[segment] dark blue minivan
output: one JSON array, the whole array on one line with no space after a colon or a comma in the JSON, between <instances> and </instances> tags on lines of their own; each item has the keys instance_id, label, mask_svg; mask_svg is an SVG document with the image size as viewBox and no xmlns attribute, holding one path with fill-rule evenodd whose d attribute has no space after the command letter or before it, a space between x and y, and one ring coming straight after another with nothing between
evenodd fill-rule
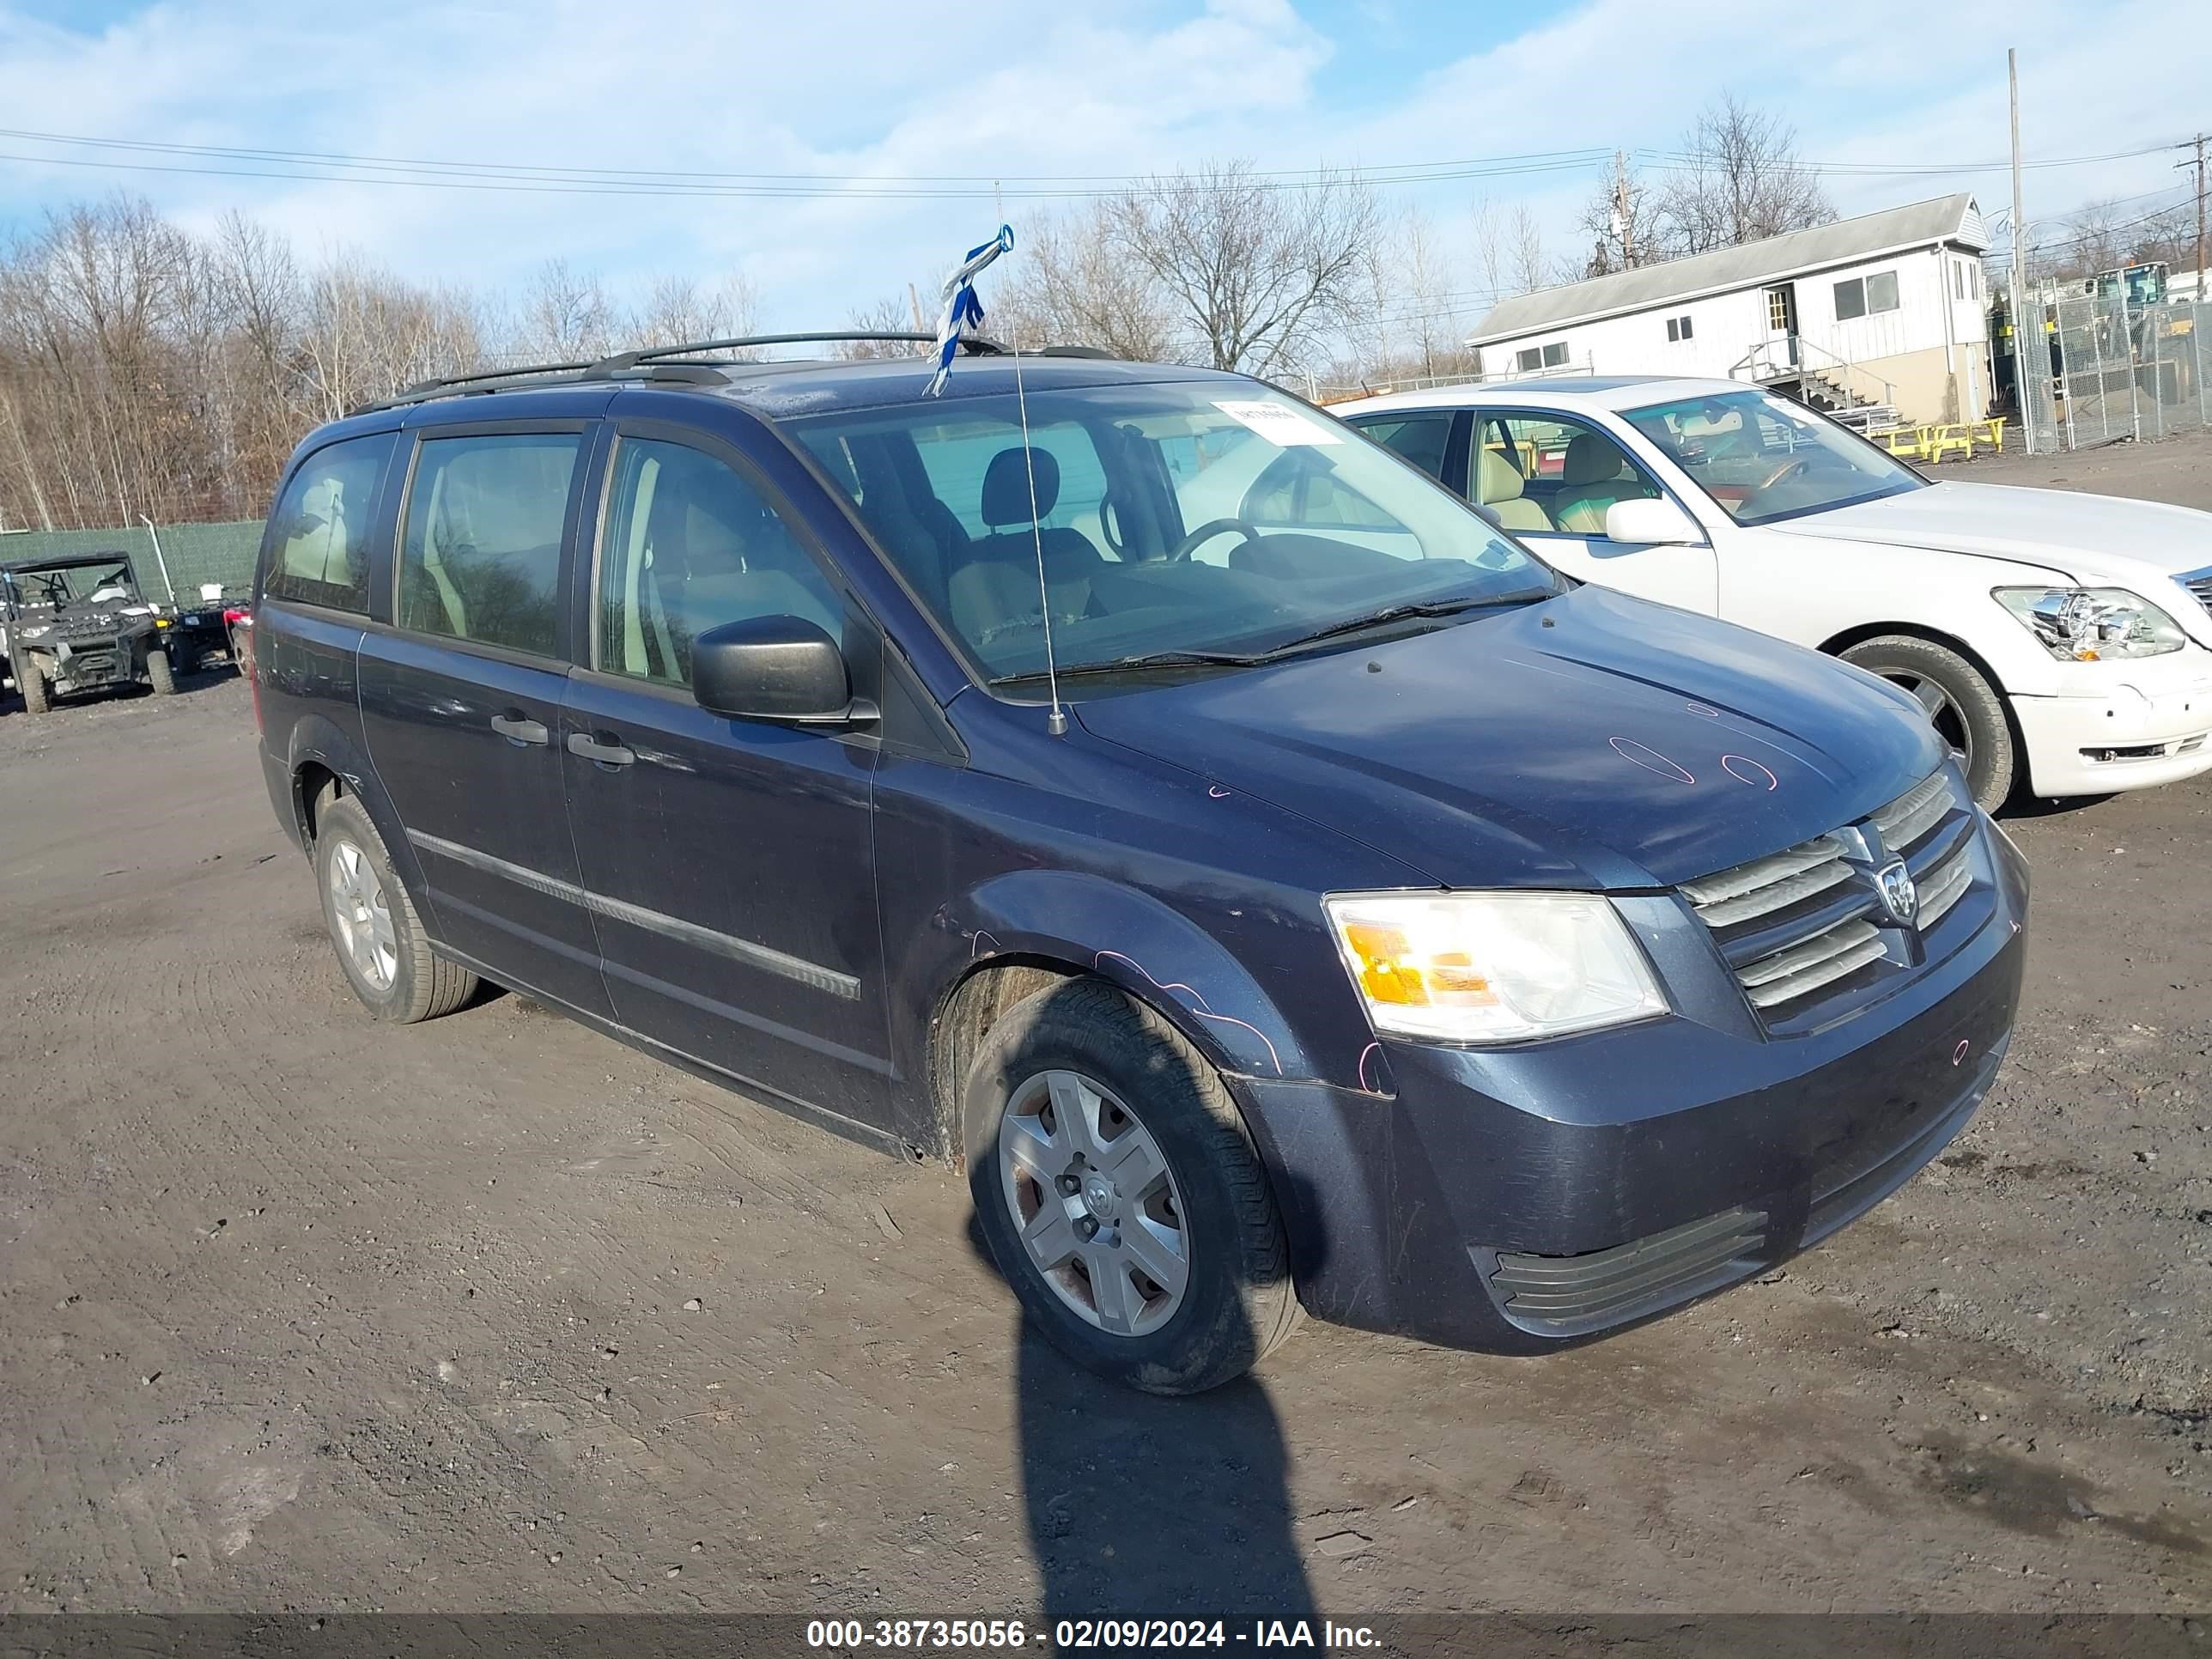
<instances>
[{"instance_id":1,"label":"dark blue minivan","mask_svg":"<svg viewBox=\"0 0 2212 1659\"><path fill-rule=\"evenodd\" d=\"M1567 580L1415 469L1307 404L1246 377L1067 353L974 350L933 398L927 362L740 362L723 342L428 386L311 434L283 482L260 558L251 673L271 799L311 861L342 968L373 1014L404 1023L461 1008L483 979L529 994L603 1032L900 1154L964 1163L989 1250L1042 1333L1092 1370L1154 1392L1194 1392L1239 1375L1286 1335L1298 1314L1480 1350L1537 1353L1641 1321L1759 1273L1863 1213L1937 1153L1982 1100L2006 1050L2021 983L2027 877L1913 702L1866 673L1748 631Z\"/></svg>"}]
</instances>

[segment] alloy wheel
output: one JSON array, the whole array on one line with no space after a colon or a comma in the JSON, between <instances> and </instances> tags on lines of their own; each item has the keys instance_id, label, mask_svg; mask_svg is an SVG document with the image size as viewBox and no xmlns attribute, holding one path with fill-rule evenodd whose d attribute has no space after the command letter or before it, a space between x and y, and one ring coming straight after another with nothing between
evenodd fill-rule
<instances>
[{"instance_id":1,"label":"alloy wheel","mask_svg":"<svg viewBox=\"0 0 2212 1659\"><path fill-rule=\"evenodd\" d=\"M1972 733L1963 711L1948 690L1934 678L1906 672L1888 672L1882 676L1908 692L1917 701L1963 772L1970 774L1972 762Z\"/></svg>"},{"instance_id":2,"label":"alloy wheel","mask_svg":"<svg viewBox=\"0 0 2212 1659\"><path fill-rule=\"evenodd\" d=\"M332 913L341 946L366 984L379 994L390 990L397 973L396 936L387 897L372 860L356 842L340 839L332 848L328 877Z\"/></svg>"},{"instance_id":3,"label":"alloy wheel","mask_svg":"<svg viewBox=\"0 0 2212 1659\"><path fill-rule=\"evenodd\" d=\"M1141 1336L1163 1326L1181 1306L1189 1281L1190 1243L1187 1215L1178 1185L1156 1139L1124 1102L1095 1079L1057 1069L1033 1075L1012 1091L1001 1117L998 1138L1000 1191L1028 1258L1061 1301L1085 1322L1113 1335Z\"/></svg>"}]
</instances>

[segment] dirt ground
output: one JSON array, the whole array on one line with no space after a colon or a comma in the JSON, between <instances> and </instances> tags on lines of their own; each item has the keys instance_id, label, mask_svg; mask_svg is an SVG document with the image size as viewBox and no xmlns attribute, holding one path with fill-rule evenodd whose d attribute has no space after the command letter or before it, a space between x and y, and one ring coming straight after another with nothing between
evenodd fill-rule
<instances>
[{"instance_id":1,"label":"dirt ground","mask_svg":"<svg viewBox=\"0 0 2212 1659\"><path fill-rule=\"evenodd\" d=\"M1250 1382L1188 1402L1136 1398L1086 1381L1021 1334L1011 1296L975 1252L963 1184L943 1170L906 1168L670 1069L510 996L404 1031L373 1027L349 997L325 938L305 865L280 837L257 776L246 690L215 678L170 702L117 698L0 729L0 1609L769 1611L863 1616L1441 1611L2199 1610L2212 1605L2212 782L2013 816L2037 878L2028 992L2013 1054L1990 1102L1947 1156L1864 1221L1770 1279L1629 1336L1539 1362L1468 1356L1310 1325ZM1946 472L2212 503L2212 445L1947 468Z\"/></svg>"}]
</instances>

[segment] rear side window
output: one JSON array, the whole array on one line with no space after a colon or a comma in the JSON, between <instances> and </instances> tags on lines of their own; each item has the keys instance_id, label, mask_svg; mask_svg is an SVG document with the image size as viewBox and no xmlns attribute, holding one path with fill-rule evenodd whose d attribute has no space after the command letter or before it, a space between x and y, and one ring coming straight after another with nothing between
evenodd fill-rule
<instances>
[{"instance_id":1,"label":"rear side window","mask_svg":"<svg viewBox=\"0 0 2212 1659\"><path fill-rule=\"evenodd\" d=\"M377 488L396 437L386 433L340 441L313 453L293 475L275 509L272 547L263 588L266 596L365 615L368 609L369 547Z\"/></svg>"},{"instance_id":2,"label":"rear side window","mask_svg":"<svg viewBox=\"0 0 2212 1659\"><path fill-rule=\"evenodd\" d=\"M584 440L576 434L494 434L422 441L411 488L400 558L398 622L404 629L550 657L556 651L560 551L571 483Z\"/></svg>"}]
</instances>

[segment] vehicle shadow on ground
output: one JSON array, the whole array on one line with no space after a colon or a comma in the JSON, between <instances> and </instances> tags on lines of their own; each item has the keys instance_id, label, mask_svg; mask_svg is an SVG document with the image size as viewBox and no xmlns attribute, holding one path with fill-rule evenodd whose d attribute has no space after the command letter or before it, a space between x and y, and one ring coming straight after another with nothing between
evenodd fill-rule
<instances>
[{"instance_id":1,"label":"vehicle shadow on ground","mask_svg":"<svg viewBox=\"0 0 2212 1659\"><path fill-rule=\"evenodd\" d=\"M1064 1358L1020 1318L1013 1332L1023 1503L1029 1535L1041 1578L1047 1627L1062 1619L1318 1620L1298 1543L1283 1427L1265 1388L1249 1376L1205 1395L1175 1399L1146 1395L1097 1379ZM988 1267L991 1259L971 1216L969 1242Z\"/></svg>"},{"instance_id":2,"label":"vehicle shadow on ground","mask_svg":"<svg viewBox=\"0 0 2212 1659\"><path fill-rule=\"evenodd\" d=\"M2024 796L2017 797L2004 805L1995 816L2004 821L2029 820L2068 816L2101 805L2117 798L2113 793L2053 799Z\"/></svg>"}]
</instances>

